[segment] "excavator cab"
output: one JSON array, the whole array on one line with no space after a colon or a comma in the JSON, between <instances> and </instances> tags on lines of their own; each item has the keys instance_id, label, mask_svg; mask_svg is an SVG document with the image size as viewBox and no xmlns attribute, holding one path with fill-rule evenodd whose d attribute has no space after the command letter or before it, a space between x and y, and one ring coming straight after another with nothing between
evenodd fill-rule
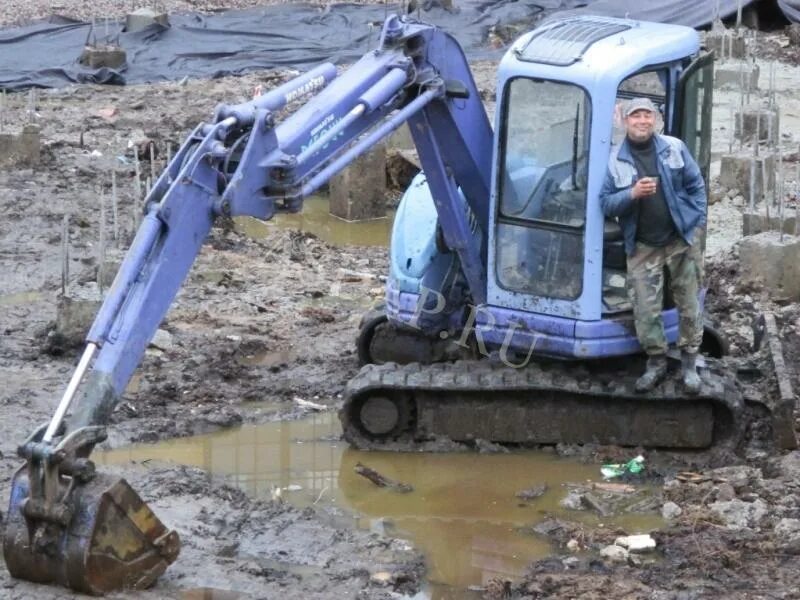
<instances>
[{"instance_id":1,"label":"excavator cab","mask_svg":"<svg viewBox=\"0 0 800 600\"><path fill-rule=\"evenodd\" d=\"M612 143L621 139L621 107L630 97L647 96L661 108L662 132L684 139L707 176L710 159L710 119L713 55L701 53L697 32L684 27L596 17L555 20L518 39L501 62L499 70L492 186L487 231L482 232L486 262L486 303L472 307L475 333L484 346L523 356L548 355L569 358L597 358L632 355L640 352L626 291L625 257L619 225L602 214L599 199ZM419 210L429 199L421 179L409 190L399 210L392 241L392 275L387 296L388 320L434 330L451 325L453 317L445 308L452 305L453 265L442 266L441 244L429 243L418 257L408 255L421 235L437 235L429 220L433 211ZM664 316L669 341L677 339L677 313L668 307ZM401 295L420 295L416 310L403 309L397 301ZM440 294L447 302L430 303L429 297ZM433 265L420 275L419 264Z\"/></svg>"}]
</instances>

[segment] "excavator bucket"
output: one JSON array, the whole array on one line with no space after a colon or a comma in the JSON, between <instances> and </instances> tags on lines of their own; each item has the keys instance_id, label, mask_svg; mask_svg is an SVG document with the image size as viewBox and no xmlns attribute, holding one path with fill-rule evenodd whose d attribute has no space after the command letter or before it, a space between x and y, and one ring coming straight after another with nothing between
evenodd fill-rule
<instances>
[{"instance_id":1,"label":"excavator bucket","mask_svg":"<svg viewBox=\"0 0 800 600\"><path fill-rule=\"evenodd\" d=\"M124 479L97 473L88 481L80 482L78 477L65 478L62 497L58 506L40 510L32 499L28 467L23 467L14 476L3 551L7 568L13 577L46 584L56 583L87 594L98 595L121 589L141 589L149 587L177 557L181 542L176 531L168 530Z\"/></svg>"}]
</instances>

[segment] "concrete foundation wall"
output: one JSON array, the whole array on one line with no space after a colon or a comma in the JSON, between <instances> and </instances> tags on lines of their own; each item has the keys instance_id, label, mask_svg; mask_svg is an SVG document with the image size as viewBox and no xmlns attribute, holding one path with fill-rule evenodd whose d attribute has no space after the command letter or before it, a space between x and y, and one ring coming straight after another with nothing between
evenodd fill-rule
<instances>
[{"instance_id":1,"label":"concrete foundation wall","mask_svg":"<svg viewBox=\"0 0 800 600\"><path fill-rule=\"evenodd\" d=\"M750 141L755 140L756 131L758 128L758 140L767 144L776 143L779 129L779 114L777 108L772 108L764 107L756 104L752 104L735 113L735 123L734 134L737 139L744 141Z\"/></svg>"},{"instance_id":2,"label":"concrete foundation wall","mask_svg":"<svg viewBox=\"0 0 800 600\"><path fill-rule=\"evenodd\" d=\"M756 158L750 149L742 153L722 156L719 179L719 185L729 190L738 190L745 200L745 206L749 205L751 189L751 174L752 174L754 202L759 203L764 193L774 189L775 183L775 157L770 154L762 154ZM763 180L763 172L766 172L766 189Z\"/></svg>"},{"instance_id":3,"label":"concrete foundation wall","mask_svg":"<svg viewBox=\"0 0 800 600\"><path fill-rule=\"evenodd\" d=\"M366 220L385 217L386 175L386 147L380 144L359 158L340 174L331 179L329 186L330 214L349 221Z\"/></svg>"},{"instance_id":4,"label":"concrete foundation wall","mask_svg":"<svg viewBox=\"0 0 800 600\"><path fill-rule=\"evenodd\" d=\"M39 126L34 125L25 125L21 133L17 134L6 133L0 134L0 165L7 166L19 165L30 166L34 166L40 162L41 154L41 139Z\"/></svg>"},{"instance_id":5,"label":"concrete foundation wall","mask_svg":"<svg viewBox=\"0 0 800 600\"><path fill-rule=\"evenodd\" d=\"M756 283L764 286L764 294L772 300L784 300L795 301L800 300L800 238L784 235L782 240L778 232L767 232L745 238L740 242L739 253L743 281Z\"/></svg>"},{"instance_id":6,"label":"concrete foundation wall","mask_svg":"<svg viewBox=\"0 0 800 600\"><path fill-rule=\"evenodd\" d=\"M769 220L764 212L743 212L743 235L747 236L756 235L765 232L781 230L781 220L777 209L771 211ZM796 230L796 218L794 210L785 209L782 227L784 233L793 235Z\"/></svg>"}]
</instances>

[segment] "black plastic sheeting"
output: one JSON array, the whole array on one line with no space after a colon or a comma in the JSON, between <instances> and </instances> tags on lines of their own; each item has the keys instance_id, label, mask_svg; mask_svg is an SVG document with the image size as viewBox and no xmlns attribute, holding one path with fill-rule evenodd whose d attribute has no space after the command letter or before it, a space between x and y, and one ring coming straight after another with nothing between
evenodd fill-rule
<instances>
[{"instance_id":1,"label":"black plastic sheeting","mask_svg":"<svg viewBox=\"0 0 800 600\"><path fill-rule=\"evenodd\" d=\"M592 2L586 2L587 6L576 10L565 11L571 14L597 14L616 17L627 17L633 19L700 27L710 24L715 19L719 10L719 17L724 18L735 14L738 9L739 0L666 0L659 2L655 2L647 0L596 0ZM755 0L745 0L741 3L743 8Z\"/></svg>"},{"instance_id":2,"label":"black plastic sheeting","mask_svg":"<svg viewBox=\"0 0 800 600\"><path fill-rule=\"evenodd\" d=\"M92 31L91 24L57 17L35 22L22 27L0 30L0 89L16 90L32 87L59 87L71 82L116 84L143 83L192 77L211 78L268 68L290 67L302 70L326 61L337 63L352 62L377 45L381 26L387 15L400 10L399 5L368 5L338 4L326 6L287 3L245 10L233 10L211 15L177 14L170 16L171 27L155 25L136 33L123 32L121 23L99 23ZM487 46L486 38L491 27L513 25L524 31L532 28L544 17L565 11L598 14L698 26L708 24L714 16L716 0L456 0L457 11L444 10L435 0L417 0L421 6L412 15L455 34L470 59L495 58L504 52ZM127 51L127 65L119 70L86 68L78 63L78 58L89 36L100 44L106 39L117 41ZM737 11L737 0L719 0L721 17ZM780 0L782 7L800 0Z\"/></svg>"},{"instance_id":3,"label":"black plastic sheeting","mask_svg":"<svg viewBox=\"0 0 800 600\"><path fill-rule=\"evenodd\" d=\"M181 79L185 76L211 78L274 67L291 67L303 70L326 61L337 63L350 63L377 46L381 26L387 15L399 11L399 5L367 5L337 4L325 8L305 4L287 3L246 10L233 10L211 15L175 14L170 16L170 27L154 25L135 33L121 32L122 22L108 25L108 39L117 40L127 53L127 66L121 70L85 68L78 60L91 29L90 24L55 17L19 28L0 31L0 88L57 87L69 82L122 84ZM506 23L534 23L548 11L561 8L565 3L557 0L460 1L458 11L449 12L438 5L419 10L420 19L455 33L471 59L496 56L501 52L487 47L486 36L491 25ZM94 27L91 38L101 44L106 38L106 24L102 22Z\"/></svg>"}]
</instances>

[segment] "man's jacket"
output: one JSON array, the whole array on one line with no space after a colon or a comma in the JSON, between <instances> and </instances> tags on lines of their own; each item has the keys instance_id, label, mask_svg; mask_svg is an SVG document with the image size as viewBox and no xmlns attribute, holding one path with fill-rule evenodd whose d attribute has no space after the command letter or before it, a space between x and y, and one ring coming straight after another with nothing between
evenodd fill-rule
<instances>
[{"instance_id":1,"label":"man's jacket","mask_svg":"<svg viewBox=\"0 0 800 600\"><path fill-rule=\"evenodd\" d=\"M704 182L699 168L686 146L680 139L664 135L655 135L657 163L662 189L677 231L687 243L692 244L695 227L706 227L706 195ZM621 144L612 148L605 180L600 195L601 207L606 217L617 217L623 232L626 254L631 255L635 249L636 231L639 215L639 203L648 201L647 197L636 200L632 199L632 188L637 178L637 171L626 138Z\"/></svg>"}]
</instances>

